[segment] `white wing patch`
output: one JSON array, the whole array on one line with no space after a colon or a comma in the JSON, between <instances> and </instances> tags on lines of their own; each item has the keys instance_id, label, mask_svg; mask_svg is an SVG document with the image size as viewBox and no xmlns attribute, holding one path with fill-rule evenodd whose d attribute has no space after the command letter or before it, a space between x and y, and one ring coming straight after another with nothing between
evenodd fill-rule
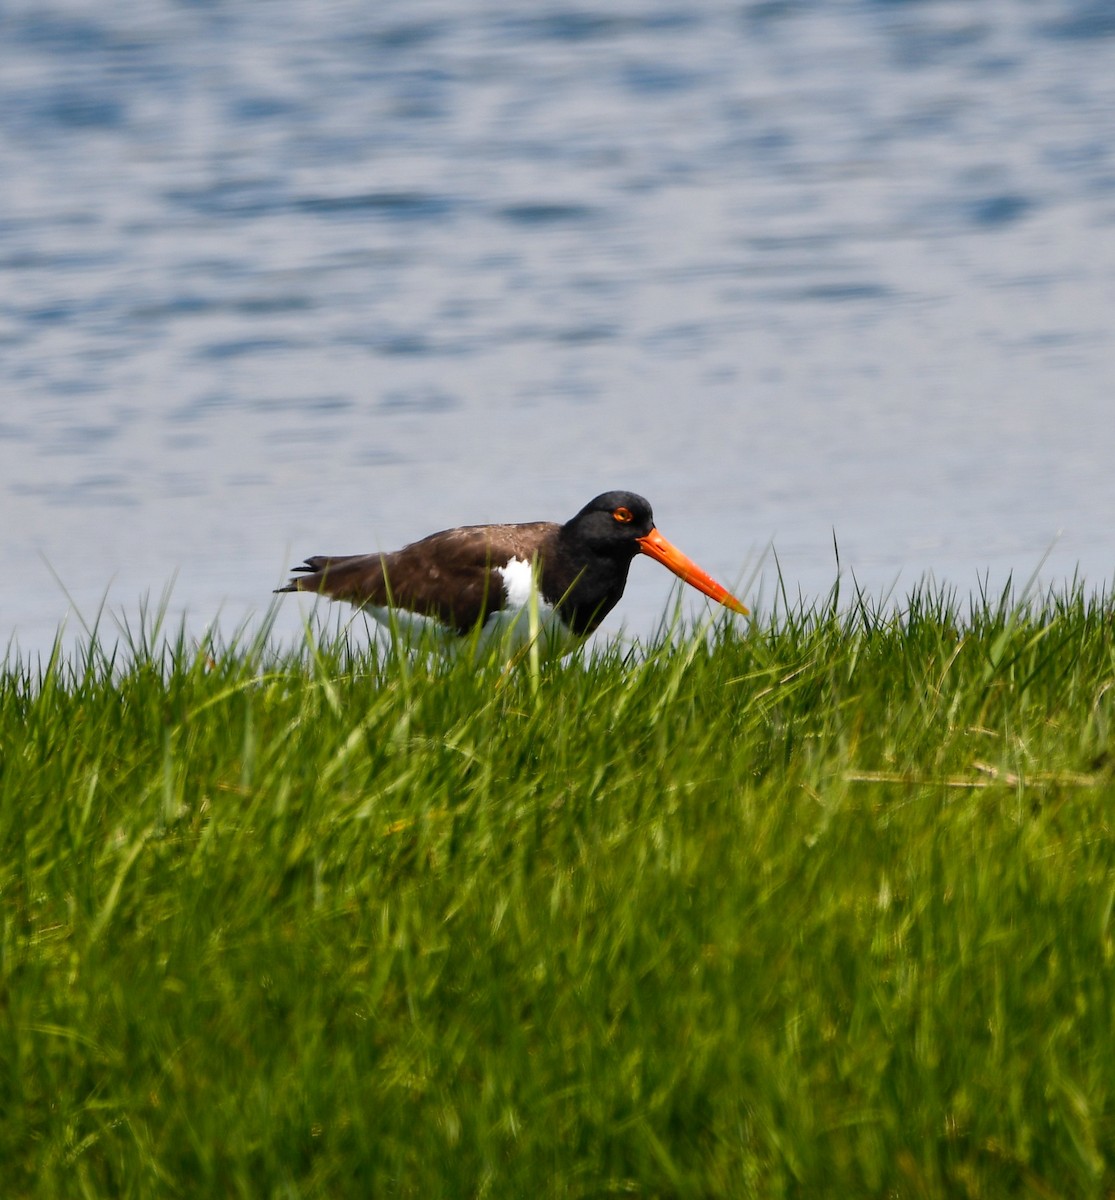
<instances>
[{"instance_id":1,"label":"white wing patch","mask_svg":"<svg viewBox=\"0 0 1115 1200\"><path fill-rule=\"evenodd\" d=\"M518 611L528 608L534 585L532 563L515 557L505 566L496 568L502 579L506 593L505 609ZM539 608L545 603L539 597Z\"/></svg>"}]
</instances>

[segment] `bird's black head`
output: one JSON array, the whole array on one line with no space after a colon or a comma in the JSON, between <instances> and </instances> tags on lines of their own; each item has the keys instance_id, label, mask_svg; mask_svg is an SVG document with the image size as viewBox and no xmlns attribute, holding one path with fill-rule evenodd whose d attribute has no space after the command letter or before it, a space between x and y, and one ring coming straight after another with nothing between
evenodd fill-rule
<instances>
[{"instance_id":1,"label":"bird's black head","mask_svg":"<svg viewBox=\"0 0 1115 1200\"><path fill-rule=\"evenodd\" d=\"M627 491L613 491L597 496L559 530L558 551L544 566L543 589L547 586L546 570L550 573L551 594L563 593L562 611L576 633L591 632L622 595L632 559L640 552L659 562L686 583L734 611L746 615L747 609L716 581L662 536L654 525L651 507L643 497Z\"/></svg>"},{"instance_id":2,"label":"bird's black head","mask_svg":"<svg viewBox=\"0 0 1115 1200\"><path fill-rule=\"evenodd\" d=\"M653 514L649 502L641 496L628 491L611 491L599 495L591 501L565 525L564 531L569 538L597 553L632 558L640 550L637 540L647 536L654 528Z\"/></svg>"}]
</instances>

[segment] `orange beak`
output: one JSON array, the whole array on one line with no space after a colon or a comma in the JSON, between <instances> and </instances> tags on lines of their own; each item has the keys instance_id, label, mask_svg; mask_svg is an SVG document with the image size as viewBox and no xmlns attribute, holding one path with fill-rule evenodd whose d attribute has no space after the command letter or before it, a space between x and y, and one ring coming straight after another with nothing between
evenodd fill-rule
<instances>
[{"instance_id":1,"label":"orange beak","mask_svg":"<svg viewBox=\"0 0 1115 1200\"><path fill-rule=\"evenodd\" d=\"M722 605L740 614L747 615L749 610L723 587L660 534L657 529L652 528L649 534L635 540L640 551L664 565L687 584L694 587Z\"/></svg>"}]
</instances>

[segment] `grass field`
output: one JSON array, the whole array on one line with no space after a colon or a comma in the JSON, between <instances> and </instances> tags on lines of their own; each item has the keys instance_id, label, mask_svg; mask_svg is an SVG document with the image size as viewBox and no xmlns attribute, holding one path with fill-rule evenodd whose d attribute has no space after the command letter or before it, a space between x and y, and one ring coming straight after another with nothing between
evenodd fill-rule
<instances>
[{"instance_id":1,"label":"grass field","mask_svg":"<svg viewBox=\"0 0 1115 1200\"><path fill-rule=\"evenodd\" d=\"M257 645L168 643L150 621L129 648L107 657L96 638L40 667L8 656L0 691L0 1195L79 1197L1109 1197L1115 1194L1115 602L1074 589L1016 605L1006 597L965 602L926 587L884 613L849 596L698 632L674 629L634 654L625 645L556 662L440 662L369 650L361 627L345 642L278 653Z\"/></svg>"}]
</instances>

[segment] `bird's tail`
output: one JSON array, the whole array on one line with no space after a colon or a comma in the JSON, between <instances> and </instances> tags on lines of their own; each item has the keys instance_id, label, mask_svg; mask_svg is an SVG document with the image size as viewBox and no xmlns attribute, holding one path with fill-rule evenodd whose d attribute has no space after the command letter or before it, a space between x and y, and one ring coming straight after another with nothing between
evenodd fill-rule
<instances>
[{"instance_id":1,"label":"bird's tail","mask_svg":"<svg viewBox=\"0 0 1115 1200\"><path fill-rule=\"evenodd\" d=\"M383 578L379 556L360 555L336 556L309 556L301 566L293 568L294 575L285 586L275 589L275 593L304 592L323 594L335 600L345 600L358 603L369 599L369 569L374 566L372 574ZM371 591L379 590L372 586Z\"/></svg>"}]
</instances>

